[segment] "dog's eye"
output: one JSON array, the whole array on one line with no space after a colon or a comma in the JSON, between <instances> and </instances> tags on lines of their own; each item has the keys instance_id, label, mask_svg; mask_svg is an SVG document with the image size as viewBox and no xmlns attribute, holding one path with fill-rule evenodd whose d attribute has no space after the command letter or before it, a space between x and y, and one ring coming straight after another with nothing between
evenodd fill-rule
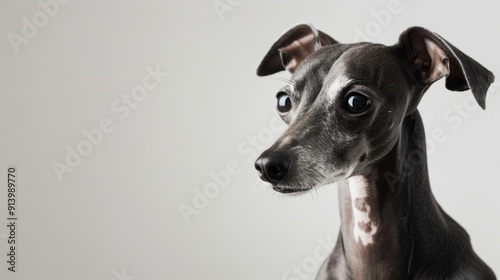
<instances>
[{"instance_id":1,"label":"dog's eye","mask_svg":"<svg viewBox=\"0 0 500 280\"><path fill-rule=\"evenodd\" d=\"M350 93L349 93L346 99L346 109L350 112L355 114L359 114L364 112L369 108L371 104L371 100L363 94L356 92L352 92Z\"/></svg>"},{"instance_id":2,"label":"dog's eye","mask_svg":"<svg viewBox=\"0 0 500 280\"><path fill-rule=\"evenodd\" d=\"M289 96L286 92L279 92L277 95L277 110L282 113L285 113L291 110L292 106L292 104L291 100Z\"/></svg>"}]
</instances>

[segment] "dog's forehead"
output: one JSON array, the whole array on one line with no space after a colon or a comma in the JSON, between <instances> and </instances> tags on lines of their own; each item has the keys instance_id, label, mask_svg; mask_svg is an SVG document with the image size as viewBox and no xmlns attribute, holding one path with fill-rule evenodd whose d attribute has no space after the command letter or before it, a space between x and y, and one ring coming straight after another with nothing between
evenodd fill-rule
<instances>
[{"instance_id":1,"label":"dog's forehead","mask_svg":"<svg viewBox=\"0 0 500 280\"><path fill-rule=\"evenodd\" d=\"M373 87L383 89L387 87L387 81L395 79L404 79L404 74L401 70L400 63L392 48L381 44L365 43L357 43L355 44L338 44L322 48L308 57L298 69L293 78L297 89L304 90L308 86L321 86L338 85L341 83L349 81L358 81L366 83Z\"/></svg>"},{"instance_id":2,"label":"dog's forehead","mask_svg":"<svg viewBox=\"0 0 500 280\"><path fill-rule=\"evenodd\" d=\"M326 46L315 52L305 59L299 67L293 76L293 80L295 85L295 88L299 90L308 84L310 84L316 80L323 81L326 76L329 72L332 66L343 53L352 46L344 44L336 44L334 45Z\"/></svg>"},{"instance_id":3,"label":"dog's forehead","mask_svg":"<svg viewBox=\"0 0 500 280\"><path fill-rule=\"evenodd\" d=\"M379 44L368 44L354 45L342 53L342 55L333 63L328 75L334 77L341 74L346 75L351 79L364 81L369 80L372 85L375 83L383 81L388 76L395 76L401 75L401 69L400 64L397 58L394 54L391 47Z\"/></svg>"}]
</instances>

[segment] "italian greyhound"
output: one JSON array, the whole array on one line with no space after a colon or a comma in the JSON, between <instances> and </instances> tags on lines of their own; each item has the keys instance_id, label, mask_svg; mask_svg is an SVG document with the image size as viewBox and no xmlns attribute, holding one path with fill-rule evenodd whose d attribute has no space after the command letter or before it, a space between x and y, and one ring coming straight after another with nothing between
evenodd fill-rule
<instances>
[{"instance_id":1,"label":"italian greyhound","mask_svg":"<svg viewBox=\"0 0 500 280\"><path fill-rule=\"evenodd\" d=\"M474 252L467 232L442 209L435 199L430 187L427 165L424 127L417 109L418 103L431 84L444 77L446 88L453 91L464 91L470 89L479 105L484 109L487 90L495 78L491 72L437 34L420 27L411 27L401 34L397 43L391 46L364 42L351 44L342 44L308 24L300 24L287 31L275 42L258 67L256 75L265 76L284 70L292 73L291 80L277 93L277 111L288 127L272 146L261 154L254 164L262 180L270 182L275 191L288 194L307 191L317 186L338 182L341 226L336 245L320 269L316 279L353 279L357 280L374 279L496 279L494 273Z\"/></svg>"}]
</instances>

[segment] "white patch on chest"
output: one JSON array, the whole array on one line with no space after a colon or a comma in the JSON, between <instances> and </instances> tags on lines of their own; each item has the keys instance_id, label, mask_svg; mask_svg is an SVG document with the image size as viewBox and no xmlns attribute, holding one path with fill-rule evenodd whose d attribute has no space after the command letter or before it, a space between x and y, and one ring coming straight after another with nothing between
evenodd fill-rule
<instances>
[{"instance_id":1,"label":"white patch on chest","mask_svg":"<svg viewBox=\"0 0 500 280\"><path fill-rule=\"evenodd\" d=\"M378 225L371 220L370 215L371 208L367 201L367 195L368 197L367 189L369 186L366 181L364 177L360 176L355 176L350 178L349 179L349 186L351 197L352 208L354 229L353 231L354 237L357 242L361 242L365 246L374 242L373 237L377 231Z\"/></svg>"}]
</instances>

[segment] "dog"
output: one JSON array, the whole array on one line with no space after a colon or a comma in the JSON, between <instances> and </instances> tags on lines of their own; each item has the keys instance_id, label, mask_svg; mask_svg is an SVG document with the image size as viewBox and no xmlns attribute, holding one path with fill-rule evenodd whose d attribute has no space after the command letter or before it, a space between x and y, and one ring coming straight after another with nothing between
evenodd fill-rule
<instances>
[{"instance_id":1,"label":"dog","mask_svg":"<svg viewBox=\"0 0 500 280\"><path fill-rule=\"evenodd\" d=\"M484 109L487 91L494 78L493 73L455 47L439 35L421 27L412 27L404 31L395 45L388 46L366 42L343 44L309 24L299 24L286 32L274 43L258 67L257 76L264 76L285 70L292 74L291 80L277 94L277 111L288 127L269 149L265 150L254 163L261 179L270 183L275 191L287 194L307 191L317 186L338 182L341 224L336 246L321 267L316 279L324 280L353 279L357 280L376 279L496 279L494 273L474 252L467 232L445 212L435 200L430 187L427 165L424 128L417 107L424 94L433 83L442 78L446 80L446 88L452 91L471 90L478 104Z\"/></svg>"}]
</instances>

